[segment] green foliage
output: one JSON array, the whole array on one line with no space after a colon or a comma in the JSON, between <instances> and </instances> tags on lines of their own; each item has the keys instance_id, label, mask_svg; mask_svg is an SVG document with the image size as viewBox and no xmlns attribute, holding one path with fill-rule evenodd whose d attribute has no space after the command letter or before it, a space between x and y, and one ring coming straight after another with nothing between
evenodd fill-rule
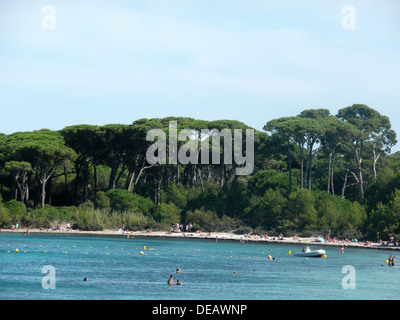
<instances>
[{"instance_id":1,"label":"green foliage","mask_svg":"<svg viewBox=\"0 0 400 320\"><path fill-rule=\"evenodd\" d=\"M6 203L6 207L11 215L24 216L27 214L27 210L25 204L22 203L15 200L12 200Z\"/></svg>"},{"instance_id":2,"label":"green foliage","mask_svg":"<svg viewBox=\"0 0 400 320\"><path fill-rule=\"evenodd\" d=\"M261 226L266 230L270 230L277 227L278 223L282 218L282 211L286 204L286 199L282 195L279 190L275 190L271 188L269 188L262 197L255 197L252 204L245 210L248 212L248 216L249 221L252 226Z\"/></svg>"},{"instance_id":3,"label":"green foliage","mask_svg":"<svg viewBox=\"0 0 400 320\"><path fill-rule=\"evenodd\" d=\"M105 213L104 211L94 209L93 206L86 205L79 208L78 214L72 226L73 229L76 229L88 231L99 231L103 230L104 226L107 226L107 222L108 212Z\"/></svg>"},{"instance_id":4,"label":"green foliage","mask_svg":"<svg viewBox=\"0 0 400 320\"><path fill-rule=\"evenodd\" d=\"M0 204L0 227L5 228L5 227L9 227L10 223L11 223L11 219L8 211L4 206Z\"/></svg>"},{"instance_id":5,"label":"green foliage","mask_svg":"<svg viewBox=\"0 0 400 320\"><path fill-rule=\"evenodd\" d=\"M393 194L390 203L386 204L379 203L376 208L372 210L368 221L369 223L368 229L371 233L375 232L379 232L380 236L384 238L395 235L400 234L400 190L396 189Z\"/></svg>"},{"instance_id":6,"label":"green foliage","mask_svg":"<svg viewBox=\"0 0 400 320\"><path fill-rule=\"evenodd\" d=\"M158 221L162 223L173 223L171 222L179 223L181 218L180 216L180 212L179 208L177 208L175 204L171 203L162 203L156 208L154 218Z\"/></svg>"},{"instance_id":7,"label":"green foliage","mask_svg":"<svg viewBox=\"0 0 400 320\"><path fill-rule=\"evenodd\" d=\"M118 212L129 211L138 211L139 209L139 202L137 198L131 193L127 190L123 189L112 189L106 192L106 196L110 199L110 205L111 209Z\"/></svg>"},{"instance_id":8,"label":"green foliage","mask_svg":"<svg viewBox=\"0 0 400 320\"><path fill-rule=\"evenodd\" d=\"M150 198L141 197L141 196L135 194L134 196L137 200L139 204L139 211L145 215L149 216L153 213L157 206L155 204Z\"/></svg>"},{"instance_id":9,"label":"green foliage","mask_svg":"<svg viewBox=\"0 0 400 320\"><path fill-rule=\"evenodd\" d=\"M194 210L196 211L191 212L191 211L187 212L186 219L186 223L192 223L194 229L197 230L208 231L212 231L212 226L219 220L217 215L214 213L210 211L206 211L205 212L203 208L199 209Z\"/></svg>"},{"instance_id":10,"label":"green foliage","mask_svg":"<svg viewBox=\"0 0 400 320\"><path fill-rule=\"evenodd\" d=\"M347 214L347 220L350 225L356 230L362 230L367 220L367 214L364 206L363 206L357 202L353 202L349 212Z\"/></svg>"},{"instance_id":11,"label":"green foliage","mask_svg":"<svg viewBox=\"0 0 400 320\"><path fill-rule=\"evenodd\" d=\"M248 185L249 189L253 194L261 196L269 189L278 189L282 193L286 195L289 188L289 178L287 172L282 172L274 170L259 170L254 176L250 177Z\"/></svg>"},{"instance_id":12,"label":"green foliage","mask_svg":"<svg viewBox=\"0 0 400 320\"><path fill-rule=\"evenodd\" d=\"M95 197L94 204L95 202L95 207L101 209L109 209L110 207L110 199L106 194L104 191L98 191Z\"/></svg>"},{"instance_id":13,"label":"green foliage","mask_svg":"<svg viewBox=\"0 0 400 320\"><path fill-rule=\"evenodd\" d=\"M181 210L185 208L187 204L187 196L185 191L183 187L179 187L179 188L174 184L169 187L165 193L165 198L163 202L167 202L165 203L171 202L181 209Z\"/></svg>"},{"instance_id":14,"label":"green foliage","mask_svg":"<svg viewBox=\"0 0 400 320\"><path fill-rule=\"evenodd\" d=\"M244 123L234 120L209 121L183 117L172 117L136 120L131 125L111 124L102 126L82 125L71 126L59 131L43 130L0 135L0 190L7 204L0 203L0 224L5 226L18 222L22 226L44 228L68 221L82 230L99 230L103 228L168 228L172 221L191 222L203 230L271 230L275 232L312 234L316 232L345 237L362 233L371 239L375 239L378 232L383 237L400 233L399 225L400 153L389 155L390 149L397 141L388 117L365 105L357 104L341 109L335 117L326 109L307 109L296 115L269 120L263 128L267 133L254 130L254 173L250 176L235 176L236 163L224 163L225 139L221 139L219 149L220 164L193 163L185 164L150 165L146 160L146 151L153 142L145 140L149 129L163 129L168 142L173 137L169 121L176 121L178 131L190 128L192 136L184 141L177 141L177 149L188 143L195 144L194 137L202 141L209 138L209 147L217 130L252 129ZM200 149L197 159L202 160L205 150ZM166 152L174 151L174 146L168 144Z\"/></svg>"},{"instance_id":15,"label":"green foliage","mask_svg":"<svg viewBox=\"0 0 400 320\"><path fill-rule=\"evenodd\" d=\"M284 226L290 229L306 230L307 229L317 229L317 212L315 209L315 203L313 195L310 191L303 189L298 189L290 195L285 209L283 215Z\"/></svg>"}]
</instances>

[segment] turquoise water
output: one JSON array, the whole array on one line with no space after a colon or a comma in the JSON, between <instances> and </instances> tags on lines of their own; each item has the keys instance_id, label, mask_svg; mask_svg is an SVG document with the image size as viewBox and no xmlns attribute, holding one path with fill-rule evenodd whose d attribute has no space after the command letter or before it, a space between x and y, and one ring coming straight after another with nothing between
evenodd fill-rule
<instances>
[{"instance_id":1,"label":"turquoise water","mask_svg":"<svg viewBox=\"0 0 400 320\"><path fill-rule=\"evenodd\" d=\"M381 300L398 299L400 292L400 271L398 267L387 267L384 262L393 251L346 248L344 254L339 254L339 248L326 246L327 258L302 258L287 254L289 250L293 252L301 251L302 247L298 245L267 243L242 243L231 241L221 241L190 239L134 238L129 239L120 237L95 237L71 235L32 234L28 235L1 233L0 238L0 299L15 299L51 300L77 299L186 300L226 300L237 299L241 300L316 299L328 300L335 299L376 299ZM354 266L356 288L345 290L342 286L342 280L349 273L342 273L342 268L347 265ZM48 276L47 272L42 273L42 268L48 265L53 266L55 271L55 289L43 289L42 278ZM167 286L167 281L171 274L182 282L182 286ZM182 274L174 274L177 266L183 270ZM276 261L267 261L268 255L275 257ZM86 276L89 281L83 281Z\"/></svg>"}]
</instances>

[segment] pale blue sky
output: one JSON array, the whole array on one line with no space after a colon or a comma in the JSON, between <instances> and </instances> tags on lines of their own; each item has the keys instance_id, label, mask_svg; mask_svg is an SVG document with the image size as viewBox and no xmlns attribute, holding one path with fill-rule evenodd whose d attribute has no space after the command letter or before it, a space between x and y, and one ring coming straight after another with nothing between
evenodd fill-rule
<instances>
[{"instance_id":1,"label":"pale blue sky","mask_svg":"<svg viewBox=\"0 0 400 320\"><path fill-rule=\"evenodd\" d=\"M271 119L295 115L308 108L328 108L334 115L341 108L357 103L365 104L390 117L393 128L400 137L400 2L395 0L368 1L290 0L273 1L199 0L99 0L95 1L55 0L0 0L0 132L9 133L46 128L57 130L69 125L85 123L101 125L111 123L129 123L140 118L184 116L207 120L228 119L239 120L259 130ZM47 30L42 27L44 5L52 5L56 11L56 30ZM355 9L356 29L343 29L342 24L344 5L352 5Z\"/></svg>"}]
</instances>

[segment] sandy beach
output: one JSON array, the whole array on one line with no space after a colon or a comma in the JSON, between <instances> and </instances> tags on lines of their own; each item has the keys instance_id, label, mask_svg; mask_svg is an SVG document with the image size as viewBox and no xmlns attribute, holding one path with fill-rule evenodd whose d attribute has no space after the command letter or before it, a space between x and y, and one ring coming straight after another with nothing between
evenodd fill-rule
<instances>
[{"instance_id":1,"label":"sandy beach","mask_svg":"<svg viewBox=\"0 0 400 320\"><path fill-rule=\"evenodd\" d=\"M321 246L350 247L372 249L400 250L400 246L396 246L392 244L385 244L370 242L354 242L347 240L330 240L322 242L318 240L318 237L303 238L299 237L272 236L241 234L242 235L226 232L195 232L147 231L132 231L112 230L92 231L68 230L63 227L57 230L29 229L29 234L62 234L79 235L102 236L114 236L130 238L148 237L192 239L207 239L215 241L263 242L270 243L283 243L310 246ZM19 230L4 229L0 232L7 233L27 233L27 229L20 228Z\"/></svg>"}]
</instances>

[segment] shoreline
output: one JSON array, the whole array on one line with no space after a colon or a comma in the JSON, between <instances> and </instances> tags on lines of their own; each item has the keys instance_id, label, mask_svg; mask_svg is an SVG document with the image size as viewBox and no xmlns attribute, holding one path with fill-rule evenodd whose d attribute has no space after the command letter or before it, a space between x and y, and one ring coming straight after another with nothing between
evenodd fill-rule
<instances>
[{"instance_id":1,"label":"shoreline","mask_svg":"<svg viewBox=\"0 0 400 320\"><path fill-rule=\"evenodd\" d=\"M370 243L345 241L319 242L316 237L303 238L297 237L284 237L280 238L275 236L269 236L266 238L262 236L250 235L239 235L227 232L212 232L208 233L204 232L178 232L156 231L151 232L145 231L131 231L111 230L93 231L63 230L62 229L56 230L30 229L28 234L44 234L65 235L98 236L107 236L131 238L143 238L147 237L160 238L187 239L201 239L219 241L241 241L248 242L271 243L291 244L309 246L315 246L348 247L370 249L393 250L400 250L400 246L388 245L384 245L377 243ZM10 230L12 229L2 229L0 235L3 233L26 233L26 229Z\"/></svg>"}]
</instances>

